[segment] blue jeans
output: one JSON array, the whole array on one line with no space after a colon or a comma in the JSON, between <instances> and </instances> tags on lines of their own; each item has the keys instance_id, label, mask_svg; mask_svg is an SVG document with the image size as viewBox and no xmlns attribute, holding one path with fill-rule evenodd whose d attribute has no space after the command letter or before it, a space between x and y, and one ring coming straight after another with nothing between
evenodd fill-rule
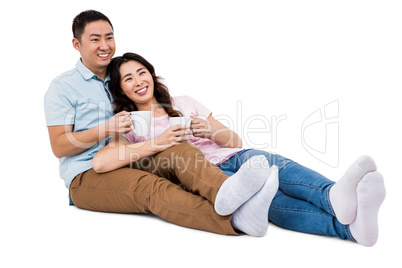
<instances>
[{"instance_id":1,"label":"blue jeans","mask_svg":"<svg viewBox=\"0 0 402 268\"><path fill-rule=\"evenodd\" d=\"M279 174L279 189L272 202L269 211L268 219L276 225L291 230L307 233L337 237L354 241L347 225L342 225L336 218L329 200L329 190L334 183L322 175L291 160L279 155L259 150L250 149L241 151L224 162L217 166L230 176L237 172L241 165L254 155L263 155L268 159L270 166L274 165L278 166Z\"/></svg>"}]
</instances>

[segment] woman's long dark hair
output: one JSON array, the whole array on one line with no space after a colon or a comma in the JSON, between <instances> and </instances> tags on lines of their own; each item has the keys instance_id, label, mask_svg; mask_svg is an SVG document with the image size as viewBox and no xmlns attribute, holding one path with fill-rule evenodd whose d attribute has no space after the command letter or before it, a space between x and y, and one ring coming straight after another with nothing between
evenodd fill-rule
<instances>
[{"instance_id":1,"label":"woman's long dark hair","mask_svg":"<svg viewBox=\"0 0 402 268\"><path fill-rule=\"evenodd\" d=\"M178 111L173 109L172 103L172 99L169 93L167 86L160 81L161 77L156 76L154 67L145 59L141 56L137 54L133 53L126 53L122 56L113 58L110 63L108 67L108 71L110 76L109 89L112 94L114 99L113 104L113 110L115 114L121 111L137 111L138 109L132 100L131 100L124 94L120 86L121 77L119 69L122 64L131 61L136 61L140 63L145 66L152 76L154 84L154 96L157 101L163 108L170 117L179 117L183 115Z\"/></svg>"}]
</instances>

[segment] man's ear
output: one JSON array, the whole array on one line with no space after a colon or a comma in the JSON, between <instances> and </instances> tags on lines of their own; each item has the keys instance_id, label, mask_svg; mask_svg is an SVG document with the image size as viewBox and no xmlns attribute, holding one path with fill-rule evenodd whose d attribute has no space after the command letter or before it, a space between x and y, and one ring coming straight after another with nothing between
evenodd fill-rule
<instances>
[{"instance_id":1,"label":"man's ear","mask_svg":"<svg viewBox=\"0 0 402 268\"><path fill-rule=\"evenodd\" d=\"M72 42L73 46L76 50L80 51L81 47L79 40L75 38L73 38Z\"/></svg>"}]
</instances>

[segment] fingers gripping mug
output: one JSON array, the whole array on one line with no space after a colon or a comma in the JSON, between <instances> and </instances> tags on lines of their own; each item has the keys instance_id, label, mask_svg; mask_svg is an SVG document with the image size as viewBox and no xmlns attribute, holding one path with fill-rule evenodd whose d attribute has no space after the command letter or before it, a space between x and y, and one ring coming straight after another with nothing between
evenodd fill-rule
<instances>
[{"instance_id":1,"label":"fingers gripping mug","mask_svg":"<svg viewBox=\"0 0 402 268\"><path fill-rule=\"evenodd\" d=\"M186 125L189 129L190 127L192 118L190 117L172 117L168 120L170 121L170 125L171 127L177 125ZM187 135L182 135L185 136Z\"/></svg>"}]
</instances>

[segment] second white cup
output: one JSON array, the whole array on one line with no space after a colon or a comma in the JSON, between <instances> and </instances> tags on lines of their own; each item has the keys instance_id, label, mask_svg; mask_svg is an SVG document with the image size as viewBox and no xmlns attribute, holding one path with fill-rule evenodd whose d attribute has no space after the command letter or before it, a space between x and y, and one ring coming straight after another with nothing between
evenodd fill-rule
<instances>
[{"instance_id":1,"label":"second white cup","mask_svg":"<svg viewBox=\"0 0 402 268\"><path fill-rule=\"evenodd\" d=\"M192 117L170 117L169 119L171 127L177 125L184 125L190 128L191 124ZM190 136L188 135L181 135L184 136Z\"/></svg>"}]
</instances>

